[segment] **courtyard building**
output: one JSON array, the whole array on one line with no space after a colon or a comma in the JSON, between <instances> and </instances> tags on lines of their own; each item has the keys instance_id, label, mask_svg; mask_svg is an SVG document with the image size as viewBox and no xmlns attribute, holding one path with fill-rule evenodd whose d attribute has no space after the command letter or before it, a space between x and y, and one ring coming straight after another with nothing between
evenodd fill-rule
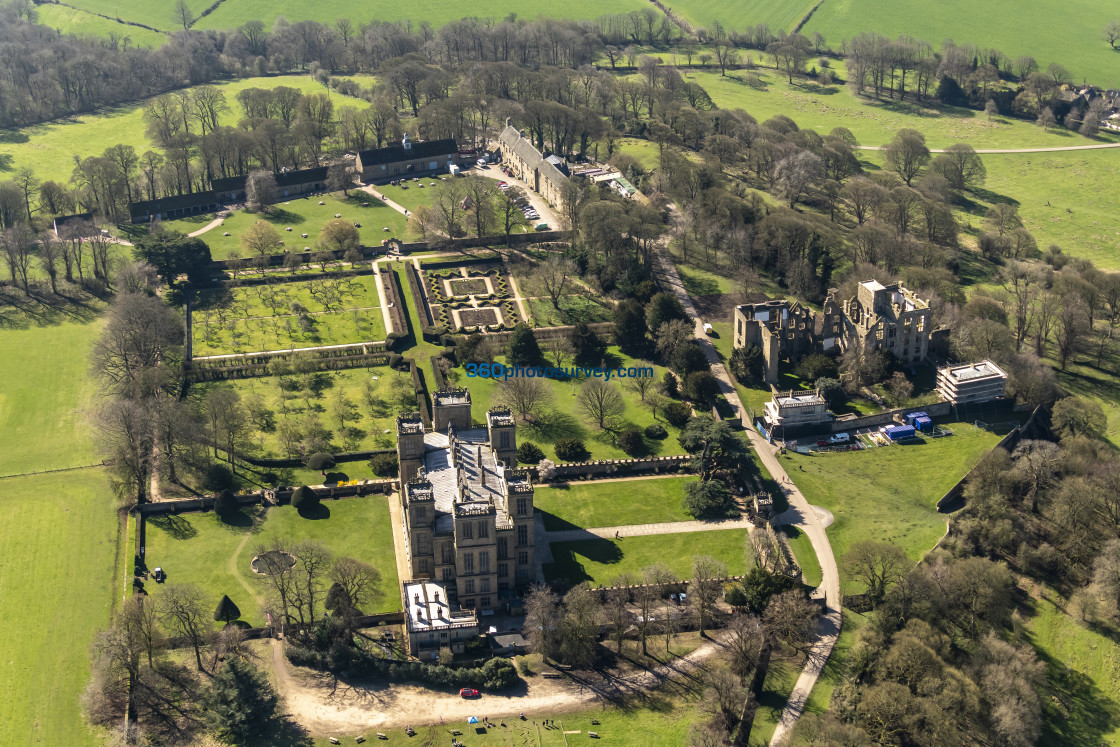
<instances>
[{"instance_id":1,"label":"courtyard building","mask_svg":"<svg viewBox=\"0 0 1120 747\"><path fill-rule=\"evenodd\" d=\"M783 360L794 362L817 349L818 341L814 328L815 322L813 311L795 301L782 299L736 306L734 310L734 347L739 348L751 344L758 345L762 351L766 366L765 380L772 385L778 382L779 362Z\"/></svg>"},{"instance_id":2,"label":"courtyard building","mask_svg":"<svg viewBox=\"0 0 1120 747\"><path fill-rule=\"evenodd\" d=\"M539 194L553 207L560 209L563 205L563 189L568 182L567 167L559 157L553 156L545 157L521 131L513 127L507 118L506 126L499 136L503 165L510 170L519 179L527 183L531 189ZM563 165L563 170L557 166Z\"/></svg>"},{"instance_id":3,"label":"courtyard building","mask_svg":"<svg viewBox=\"0 0 1120 747\"><path fill-rule=\"evenodd\" d=\"M826 351L838 347L842 352L854 346L863 346L892 353L902 364L911 365L924 361L928 355L932 318L932 312L929 303L898 282L885 286L874 279L859 283L856 297L842 301L834 288L830 290L823 308L822 346Z\"/></svg>"},{"instance_id":4,"label":"courtyard building","mask_svg":"<svg viewBox=\"0 0 1120 747\"><path fill-rule=\"evenodd\" d=\"M276 184L276 200L282 200L309 194L318 194L326 191L328 167L324 166L314 168L278 171L273 173ZM246 175L213 179L210 185L222 203L241 202L246 199Z\"/></svg>"},{"instance_id":5,"label":"courtyard building","mask_svg":"<svg viewBox=\"0 0 1120 747\"><path fill-rule=\"evenodd\" d=\"M451 166L458 166L459 152L456 140L452 138L424 141L412 141L406 132L399 144L361 151L357 155L357 168L363 182L372 183L385 182L393 179L445 172L451 173Z\"/></svg>"},{"instance_id":6,"label":"courtyard building","mask_svg":"<svg viewBox=\"0 0 1120 747\"><path fill-rule=\"evenodd\" d=\"M220 200L213 190L166 197L153 200L134 202L129 205L130 220L133 224L155 221L165 221L216 212L220 207Z\"/></svg>"},{"instance_id":7,"label":"courtyard building","mask_svg":"<svg viewBox=\"0 0 1120 747\"><path fill-rule=\"evenodd\" d=\"M397 418L398 453L402 482L401 499L405 548L411 578L436 582L446 587L446 598L458 607L483 613L495 611L532 581L534 569L533 485L527 472L516 469L516 426L512 412L498 407L487 412L487 428L471 428L469 392L465 389L443 389L433 395L432 430L426 430L418 413Z\"/></svg>"},{"instance_id":8,"label":"courtyard building","mask_svg":"<svg viewBox=\"0 0 1120 747\"><path fill-rule=\"evenodd\" d=\"M478 617L475 611L468 609L452 609L452 604L449 600L447 586L426 580L411 580L403 583L404 606L409 653L413 656L422 659L437 659L441 648L448 648L454 654L464 653L466 644L477 637L479 633Z\"/></svg>"},{"instance_id":9,"label":"courtyard building","mask_svg":"<svg viewBox=\"0 0 1120 747\"><path fill-rule=\"evenodd\" d=\"M1003 397L1007 377L1006 373L990 360L985 359L979 362L941 367L938 371L937 380L937 392L943 400L953 405L987 403Z\"/></svg>"}]
</instances>

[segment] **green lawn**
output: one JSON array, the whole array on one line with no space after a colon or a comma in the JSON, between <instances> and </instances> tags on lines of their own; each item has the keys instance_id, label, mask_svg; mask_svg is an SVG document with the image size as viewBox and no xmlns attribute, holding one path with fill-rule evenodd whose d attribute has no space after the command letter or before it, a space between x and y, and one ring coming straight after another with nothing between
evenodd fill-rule
<instances>
[{"instance_id":1,"label":"green lawn","mask_svg":"<svg viewBox=\"0 0 1120 747\"><path fill-rule=\"evenodd\" d=\"M121 40L121 46L158 47L169 39L166 34L104 18L86 11L53 3L45 3L38 6L39 23L55 29L61 33L82 36L116 37Z\"/></svg>"},{"instance_id":2,"label":"green lawn","mask_svg":"<svg viewBox=\"0 0 1120 747\"><path fill-rule=\"evenodd\" d=\"M537 487L534 498L534 506L543 513L545 528L550 531L589 527L599 527L693 520L684 509L683 504L686 484L696 478L676 477L663 478L588 484L578 482L556 487Z\"/></svg>"},{"instance_id":3,"label":"green lawn","mask_svg":"<svg viewBox=\"0 0 1120 747\"><path fill-rule=\"evenodd\" d=\"M995 117L990 120L983 112L953 107L922 107L910 102L902 103L887 98L879 101L867 96L855 96L844 84L825 87L795 79L792 86L774 69L755 70L760 84L752 86L748 82L748 72L740 69L722 77L718 71L684 70L684 78L701 84L720 108L743 108L760 122L779 114L790 117L803 129L813 129L823 135L837 127L847 127L862 145L879 146L888 143L899 129L910 128L923 132L930 148L941 148L961 142L980 148L1055 147L1090 144L1095 141L1065 130L1047 131L1026 120ZM1106 136L1108 141L1116 140L1114 136Z\"/></svg>"},{"instance_id":4,"label":"green lawn","mask_svg":"<svg viewBox=\"0 0 1120 747\"><path fill-rule=\"evenodd\" d=\"M0 588L5 603L0 608L0 634L5 642L0 667L0 744L80 745L99 742L80 716L79 699L89 672L89 647L96 631L108 625L113 597L121 597L121 576L115 574L118 520L112 509L113 498L102 470L84 470L58 474L5 479L0 483L6 514L0 534L0 546L6 549L0 568ZM57 445L66 460L75 440L72 435ZM11 443L9 434L4 433L4 444Z\"/></svg>"},{"instance_id":5,"label":"green lawn","mask_svg":"<svg viewBox=\"0 0 1120 747\"><path fill-rule=\"evenodd\" d=\"M1041 661L1046 663L1047 688L1051 696L1044 701L1044 729L1040 744L1057 745L1120 744L1120 702L1116 685L1120 680L1120 647L1114 639L1082 626L1055 605L1056 593L1048 589L1043 599L1034 601L1034 614L1026 618L1024 636L1037 650Z\"/></svg>"},{"instance_id":6,"label":"green lawn","mask_svg":"<svg viewBox=\"0 0 1120 747\"><path fill-rule=\"evenodd\" d=\"M900 445L857 451L803 455L790 452L780 458L786 471L811 504L823 506L834 514L835 522L828 530L833 552L840 560L853 543L864 540L889 541L901 547L915 561L932 548L945 532L945 517L937 513L935 504L1001 437L965 423L946 423L955 435L912 445ZM841 577L846 591L857 591L858 584Z\"/></svg>"},{"instance_id":7,"label":"green lawn","mask_svg":"<svg viewBox=\"0 0 1120 747\"><path fill-rule=\"evenodd\" d=\"M235 211L218 226L198 236L210 247L213 259L228 259L235 253L245 259L252 259L252 254L241 245L243 233L259 220L264 220L281 234L285 252L317 251L319 235L323 225L341 215L346 221L362 225L358 230L361 243L365 246L380 246L383 240L389 238L409 238L405 216L368 194L358 190L352 190L347 198L340 193L295 198L277 203L264 213L253 213L243 210ZM207 214L185 219L165 222L165 226L188 234L201 229L214 220L216 214Z\"/></svg>"},{"instance_id":8,"label":"green lawn","mask_svg":"<svg viewBox=\"0 0 1120 747\"><path fill-rule=\"evenodd\" d=\"M266 285L236 287L204 293L192 313L193 355L197 357L212 355L310 347L385 340L385 327L375 275L340 276L336 279L328 273L302 280ZM324 293L338 282L342 283L339 297L328 298ZM302 306L307 312L292 313L294 304ZM324 302L329 300L330 311Z\"/></svg>"},{"instance_id":9,"label":"green lawn","mask_svg":"<svg viewBox=\"0 0 1120 747\"><path fill-rule=\"evenodd\" d=\"M88 114L12 130L0 130L0 161L5 156L11 156L10 167L12 172L24 166L31 167L39 179L45 181L49 179L67 183L73 170L73 154L84 158L101 154L107 148L118 143L133 145L139 154L153 147L146 135L142 113L145 102L121 106L104 113ZM293 87L307 93L321 93L327 90L309 75L288 75L246 79L215 83L225 94L231 110L223 119L222 124L234 124L241 117L235 97L236 93L247 88L273 88L281 86ZM337 111L339 107L367 107L367 102L332 92L331 96ZM79 0L78 7L105 5L104 0ZM137 7L166 9L170 13L170 5L162 4L136 3ZM368 85L369 76L352 76L364 85ZM112 16L114 11L97 8Z\"/></svg>"},{"instance_id":10,"label":"green lawn","mask_svg":"<svg viewBox=\"0 0 1120 747\"><path fill-rule=\"evenodd\" d=\"M815 587L819 586L822 581L822 571L814 549L808 536L792 525L788 525L782 528L787 536L795 558L803 573L804 581L808 586Z\"/></svg>"},{"instance_id":11,"label":"green lawn","mask_svg":"<svg viewBox=\"0 0 1120 747\"><path fill-rule=\"evenodd\" d=\"M526 303L533 320L533 326L545 327L611 321L613 313L608 301L606 306L594 299L584 295L566 295L559 298L559 309L555 308L549 298L533 298Z\"/></svg>"},{"instance_id":12,"label":"green lawn","mask_svg":"<svg viewBox=\"0 0 1120 747\"><path fill-rule=\"evenodd\" d=\"M63 322L54 326L34 327L27 329L6 329L0 332L0 438L0 476L86 465L101 461L93 442L85 437L90 430L89 419L91 409L95 406L95 386L87 380L89 351L101 327L99 323Z\"/></svg>"},{"instance_id":13,"label":"green lawn","mask_svg":"<svg viewBox=\"0 0 1120 747\"><path fill-rule=\"evenodd\" d=\"M643 568L658 563L663 563L680 578L690 577L692 559L698 555L708 555L726 563L732 576L745 573L748 559L752 553L746 532L742 530L718 530L711 531L552 543L551 548L555 562L544 566L545 577L550 580L561 579L573 585L585 581L593 585L609 583L622 574L638 575Z\"/></svg>"},{"instance_id":14,"label":"green lawn","mask_svg":"<svg viewBox=\"0 0 1120 747\"><path fill-rule=\"evenodd\" d=\"M840 634L827 663L824 668L806 703L806 710L823 714L828 708L832 692L845 676L848 657L859 630L873 620L872 616L857 613L845 608L842 612L842 625Z\"/></svg>"},{"instance_id":15,"label":"green lawn","mask_svg":"<svg viewBox=\"0 0 1120 747\"><path fill-rule=\"evenodd\" d=\"M1013 60L1023 54L1033 55L1043 69L1052 62L1061 63L1078 83L1085 78L1111 87L1117 66L1117 53L1111 50L1101 33L1107 22L1117 19L1116 6L1094 0L1031 0L1011 6L1001 3L978 3L956 0L940 3L934 9L919 0L825 0L801 32L809 36L818 31L826 36L831 47L839 48L841 40L865 32L874 32L892 39L904 34L929 42L936 48L946 39L1000 50Z\"/></svg>"},{"instance_id":16,"label":"green lawn","mask_svg":"<svg viewBox=\"0 0 1120 747\"><path fill-rule=\"evenodd\" d=\"M322 502L322 506L329 518L313 519L303 518L290 506L269 508L263 520L250 520L250 513L256 517L257 507L245 513L231 526L210 512L147 519L145 560L149 568L162 567L168 575L168 583L192 583L201 587L216 604L224 593L241 609L243 619L254 625L263 625L265 621L259 602L265 592L249 566L258 545L269 545L277 538L290 542L313 540L323 543L337 556L347 555L371 564L381 572L383 598L371 612L400 610L398 581L387 498L382 495ZM161 585L149 580L145 588L156 599L160 593Z\"/></svg>"}]
</instances>

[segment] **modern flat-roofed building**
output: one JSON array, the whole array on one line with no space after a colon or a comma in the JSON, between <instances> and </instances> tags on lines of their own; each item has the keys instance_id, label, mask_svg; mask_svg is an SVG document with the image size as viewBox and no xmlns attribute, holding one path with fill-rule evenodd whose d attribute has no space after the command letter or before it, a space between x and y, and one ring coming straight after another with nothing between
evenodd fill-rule
<instances>
[{"instance_id":1,"label":"modern flat-roofed building","mask_svg":"<svg viewBox=\"0 0 1120 747\"><path fill-rule=\"evenodd\" d=\"M506 598L528 585L534 577L535 547L533 512L534 487L528 473L516 469L516 424L510 411L498 407L487 414L487 428L471 429L469 391L462 389L438 391L433 398L433 430L427 432L419 415L398 417L398 450L402 483L401 498L405 548L410 574L414 579L434 581L445 586L448 600L466 609L485 611L498 609Z\"/></svg>"},{"instance_id":2,"label":"modern flat-roofed building","mask_svg":"<svg viewBox=\"0 0 1120 747\"><path fill-rule=\"evenodd\" d=\"M379 148L360 151L357 155L357 167L363 182L377 182L406 177L450 171L450 166L458 164L459 152L456 140L452 138L426 141L412 141L406 133L400 143Z\"/></svg>"},{"instance_id":3,"label":"modern flat-roofed building","mask_svg":"<svg viewBox=\"0 0 1120 747\"><path fill-rule=\"evenodd\" d=\"M474 610L457 608L449 601L447 588L441 584L426 580L411 580L403 582L403 590L408 646L410 654L421 659L437 659L441 648L449 648L452 653L462 653L467 643L479 635L478 617Z\"/></svg>"},{"instance_id":4,"label":"modern flat-roofed building","mask_svg":"<svg viewBox=\"0 0 1120 747\"><path fill-rule=\"evenodd\" d=\"M771 401L765 405L763 419L769 428L802 429L830 422L832 417L827 408L827 404L819 389L810 390L779 392L775 393Z\"/></svg>"},{"instance_id":5,"label":"modern flat-roofed building","mask_svg":"<svg viewBox=\"0 0 1120 747\"><path fill-rule=\"evenodd\" d=\"M978 362L943 367L938 370L937 381L937 391L941 398L955 406L961 404L985 403L1004 397L1007 374L989 359Z\"/></svg>"}]
</instances>

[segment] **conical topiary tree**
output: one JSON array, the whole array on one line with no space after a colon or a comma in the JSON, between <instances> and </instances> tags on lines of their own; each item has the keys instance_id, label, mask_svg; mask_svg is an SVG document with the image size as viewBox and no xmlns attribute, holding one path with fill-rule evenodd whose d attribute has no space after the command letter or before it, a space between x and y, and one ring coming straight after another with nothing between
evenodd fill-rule
<instances>
[{"instance_id":1,"label":"conical topiary tree","mask_svg":"<svg viewBox=\"0 0 1120 747\"><path fill-rule=\"evenodd\" d=\"M293 507L302 512L314 508L319 502L319 497L309 486L301 486L292 492L291 503Z\"/></svg>"},{"instance_id":2,"label":"conical topiary tree","mask_svg":"<svg viewBox=\"0 0 1120 747\"><path fill-rule=\"evenodd\" d=\"M326 470L335 466L335 460L332 455L325 453L314 453L308 459L307 464L308 468L320 471L324 478L326 477Z\"/></svg>"},{"instance_id":3,"label":"conical topiary tree","mask_svg":"<svg viewBox=\"0 0 1120 747\"><path fill-rule=\"evenodd\" d=\"M241 614L239 608L227 595L223 595L214 612L214 617L215 621L222 622L228 625L231 622L240 618Z\"/></svg>"},{"instance_id":4,"label":"conical topiary tree","mask_svg":"<svg viewBox=\"0 0 1120 747\"><path fill-rule=\"evenodd\" d=\"M227 489L222 491L215 500L214 511L221 517L226 517L235 513L240 507L232 491Z\"/></svg>"}]
</instances>

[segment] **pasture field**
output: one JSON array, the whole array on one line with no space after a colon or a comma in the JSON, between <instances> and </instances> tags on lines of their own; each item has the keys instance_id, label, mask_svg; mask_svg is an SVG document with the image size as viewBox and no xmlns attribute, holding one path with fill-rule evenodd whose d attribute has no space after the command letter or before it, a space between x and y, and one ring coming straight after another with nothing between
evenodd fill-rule
<instances>
[{"instance_id":1,"label":"pasture field","mask_svg":"<svg viewBox=\"0 0 1120 747\"><path fill-rule=\"evenodd\" d=\"M228 0L212 13L198 22L194 28L227 28L239 26L249 19L260 19L268 28L279 15L291 21L313 20L324 21L346 16L356 23L372 20L387 21L411 21L414 26L422 22L438 27L466 16L501 19L512 14L528 19L557 16L574 19L592 19L605 14L625 13L649 6L639 0L609 0L605 3L592 0L578 0L560 5L546 4L519 4L510 0L488 0L481 6L460 6L435 0L423 0L410 4L390 3L380 0L373 2L348 3L343 0L328 0L312 5L292 0L282 0L274 3L267 0ZM192 0L192 4L204 5L206 0ZM104 2L104 0L85 0L89 2Z\"/></svg>"},{"instance_id":2,"label":"pasture field","mask_svg":"<svg viewBox=\"0 0 1120 747\"><path fill-rule=\"evenodd\" d=\"M916 562L937 543L945 533L946 517L936 511L935 503L1000 440L1001 436L965 423L945 423L955 435L912 445L897 445L864 450L806 455L788 452L780 458L786 471L811 504L830 510L836 521L827 529L834 554L839 561L854 543L865 540L888 541L902 548ZM841 574L841 581L845 592L861 591L858 584Z\"/></svg>"},{"instance_id":3,"label":"pasture field","mask_svg":"<svg viewBox=\"0 0 1120 747\"><path fill-rule=\"evenodd\" d=\"M5 548L0 577L4 603L0 609L0 632L5 642L5 653L0 659L0 744L52 744L83 745L100 743L81 717L79 700L89 673L89 647L96 631L108 625L114 598L121 594L121 580L123 558L118 558L118 518L112 510L113 499L105 473L98 468L54 474L5 479L0 486L6 518L0 530L0 547ZM55 446L61 453L73 448L73 434ZM5 432L3 442L6 447L15 442Z\"/></svg>"},{"instance_id":4,"label":"pasture field","mask_svg":"<svg viewBox=\"0 0 1120 747\"><path fill-rule=\"evenodd\" d=\"M102 326L97 322L66 321L52 325L23 329L4 329L0 334L0 468L0 476L89 465L101 460L89 435L89 414L96 405L95 387L87 378L89 368L88 354ZM95 304L89 310L90 314L98 309Z\"/></svg>"},{"instance_id":5,"label":"pasture field","mask_svg":"<svg viewBox=\"0 0 1120 747\"><path fill-rule=\"evenodd\" d=\"M753 553L745 530L718 530L672 534L639 536L616 539L598 539L551 543L554 563L544 565L543 570L547 580L561 579L573 585L586 581L593 585L608 584L622 574L638 575L642 568L662 562L679 578L688 578L691 574L691 566L694 556L707 555L726 563L730 575L744 574Z\"/></svg>"},{"instance_id":6,"label":"pasture field","mask_svg":"<svg viewBox=\"0 0 1120 747\"><path fill-rule=\"evenodd\" d=\"M192 313L193 351L195 357L214 355L303 348L383 340L385 336L385 326L376 285L376 277L372 275L354 276L325 273L318 277L283 283L228 288L204 293Z\"/></svg>"},{"instance_id":7,"label":"pasture field","mask_svg":"<svg viewBox=\"0 0 1120 747\"><path fill-rule=\"evenodd\" d=\"M389 207L371 195L359 190L352 190L347 198L340 193L291 198L272 205L268 212L252 213L245 210L236 210L218 226L198 235L210 248L212 258L216 260L226 259L236 255L249 259L251 254L241 245L241 236L258 220L266 221L281 234L285 250L297 252L317 250L319 234L323 226L337 214L347 221L362 225L358 230L361 243L365 246L379 246L382 240L388 238L410 238L404 215ZM214 213L165 222L165 226L188 234L202 229L217 217ZM306 240L301 236L308 233Z\"/></svg>"},{"instance_id":8,"label":"pasture field","mask_svg":"<svg viewBox=\"0 0 1120 747\"><path fill-rule=\"evenodd\" d=\"M282 436L286 426L304 424L312 418L327 431L335 453L346 451L363 451L395 447L394 418L398 413L415 410L415 401L409 377L385 367L319 372L310 376L273 376L195 384L191 389L191 399L202 399L208 392L221 389L232 390L241 396L243 404L260 403L268 417L251 417L243 448L255 455L270 458L288 458ZM314 472L315 482L322 482L319 473ZM341 425L338 415L346 412ZM252 412L258 405L247 408ZM357 476L348 474L348 480Z\"/></svg>"},{"instance_id":9,"label":"pasture field","mask_svg":"<svg viewBox=\"0 0 1120 747\"><path fill-rule=\"evenodd\" d=\"M121 40L122 45L141 47L158 47L168 39L166 34L108 19L80 9L51 3L45 3L37 7L39 22L65 34L74 34L80 36L95 36L107 38L114 36Z\"/></svg>"},{"instance_id":10,"label":"pasture field","mask_svg":"<svg viewBox=\"0 0 1120 747\"><path fill-rule=\"evenodd\" d=\"M824 0L801 32L809 36L818 31L826 36L830 47L838 49L842 40L869 31L893 38L904 34L927 41L937 48L944 39L952 39L958 44L972 43L981 48L997 48L1013 59L1021 55L1033 55L1043 69L1053 61L1069 69L1075 81L1086 79L1101 86L1117 86L1117 54L1101 36L1106 23L1117 19L1116 5L1095 0L1030 0L1020 3L976 3L965 0L950 0L933 8L919 0Z\"/></svg>"},{"instance_id":11,"label":"pasture field","mask_svg":"<svg viewBox=\"0 0 1120 747\"><path fill-rule=\"evenodd\" d=\"M816 83L795 79L791 86L785 77L770 68L731 71L724 77L717 71L685 69L681 71L684 78L700 84L721 108L742 108L761 122L776 115L788 115L801 129L813 129L824 136L835 127L847 127L863 146L881 146L887 144L901 128L911 128L923 133L930 148L943 148L956 143L966 143L978 149L999 148L1064 147L1116 141L1115 136L1106 134L1095 140L1063 129L1046 130L1029 121L996 116L989 120L986 114L971 109L942 106L921 106L913 102L854 95L846 85L821 86ZM839 75L844 75L842 62L835 62ZM758 84L750 84L751 75L757 75ZM760 53L751 51L756 60Z\"/></svg>"},{"instance_id":12,"label":"pasture field","mask_svg":"<svg viewBox=\"0 0 1120 747\"><path fill-rule=\"evenodd\" d=\"M227 524L212 512L183 514L147 519L145 560L149 568L162 567L168 575L167 584L196 584L212 597L215 607L224 593L237 604L245 621L257 627L266 623L261 603L265 595L264 586L249 566L258 547L271 545L276 538L288 543L310 540L321 542L337 556L349 556L370 564L380 571L382 597L369 613L400 610L400 597L387 498L381 495L341 500L325 500L314 518L303 518L290 506L270 507L261 518L259 507L248 508ZM164 586L148 580L146 591L156 600Z\"/></svg>"},{"instance_id":13,"label":"pasture field","mask_svg":"<svg viewBox=\"0 0 1120 747\"><path fill-rule=\"evenodd\" d=\"M1120 680L1120 651L1114 638L1083 626L1063 610L1065 604L1056 591L1043 587L1038 597L1033 599L1033 613L1025 616L1021 634L1024 641L1034 646L1046 668L1046 680L1051 697L1045 701L1043 731L1040 743L1072 745L1091 744L1120 745L1120 699L1117 695L1116 683Z\"/></svg>"},{"instance_id":14,"label":"pasture field","mask_svg":"<svg viewBox=\"0 0 1120 747\"><path fill-rule=\"evenodd\" d=\"M153 146L146 136L142 113L145 102L119 106L105 113L81 115L17 129L0 130L0 164L12 172L24 166L31 167L40 180L54 180L67 184L73 170L73 154L83 158L101 154L106 148L119 143L133 145L140 154ZM327 90L309 75L286 75L244 79L214 84L222 89L232 110L223 117L223 124L234 124L240 117L234 94L247 88L272 88L283 86L296 88L306 93L321 93ZM362 100L330 92L337 111L338 107L365 107L369 104ZM350 76L363 85L369 85L370 76ZM136 3L145 7L172 7L164 4Z\"/></svg>"},{"instance_id":15,"label":"pasture field","mask_svg":"<svg viewBox=\"0 0 1120 747\"><path fill-rule=\"evenodd\" d=\"M784 31L791 32L800 21L815 5L815 0L777 0L771 3L764 0L687 0L672 4L671 9L694 26L707 27L717 20L727 29L740 31L749 26L766 23L772 32Z\"/></svg>"},{"instance_id":16,"label":"pasture field","mask_svg":"<svg viewBox=\"0 0 1120 747\"><path fill-rule=\"evenodd\" d=\"M542 512L546 530L555 531L592 527L602 527L677 521L689 521L694 518L682 508L687 483L694 482L697 478L665 477L589 484L576 482L556 486L538 486L534 496L534 507Z\"/></svg>"}]
</instances>

